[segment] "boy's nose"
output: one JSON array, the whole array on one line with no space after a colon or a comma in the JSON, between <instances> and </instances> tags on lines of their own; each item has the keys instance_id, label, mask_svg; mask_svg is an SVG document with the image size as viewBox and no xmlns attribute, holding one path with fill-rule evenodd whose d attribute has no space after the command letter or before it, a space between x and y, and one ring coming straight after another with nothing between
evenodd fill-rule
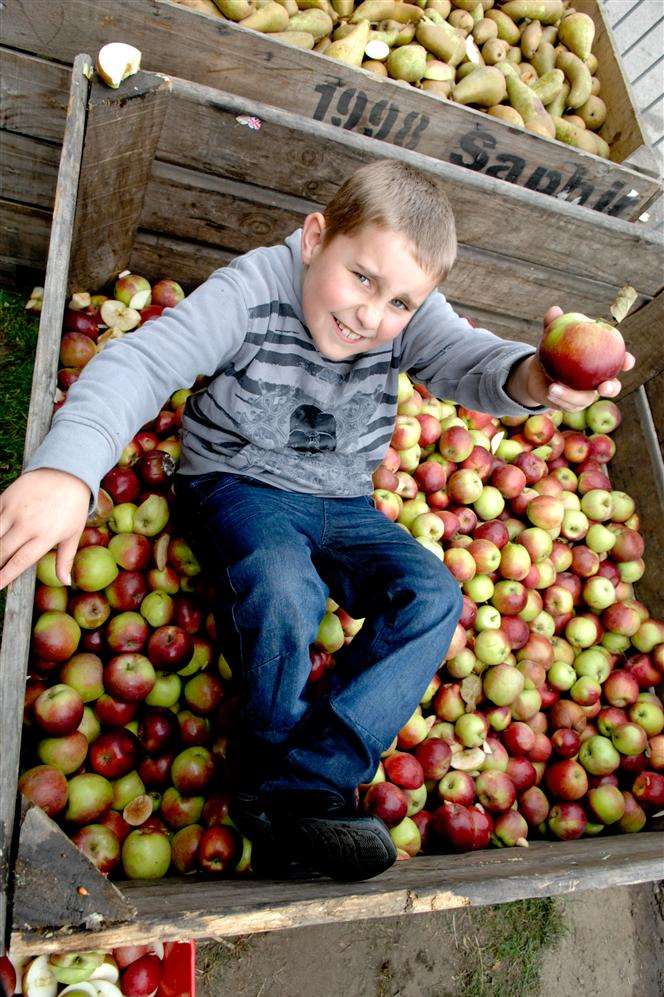
<instances>
[{"instance_id":1,"label":"boy's nose","mask_svg":"<svg viewBox=\"0 0 664 997\"><path fill-rule=\"evenodd\" d=\"M365 331L376 332L380 324L382 314L379 306L367 304L363 304L357 311L358 319Z\"/></svg>"}]
</instances>

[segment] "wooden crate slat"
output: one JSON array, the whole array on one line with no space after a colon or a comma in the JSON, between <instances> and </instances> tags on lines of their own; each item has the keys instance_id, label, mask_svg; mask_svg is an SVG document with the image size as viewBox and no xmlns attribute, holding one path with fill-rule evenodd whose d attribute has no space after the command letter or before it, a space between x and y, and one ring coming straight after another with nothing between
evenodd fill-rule
<instances>
[{"instance_id":1,"label":"wooden crate slat","mask_svg":"<svg viewBox=\"0 0 664 997\"><path fill-rule=\"evenodd\" d=\"M647 381L644 385L653 420L654 425L660 448L660 452L664 452L664 371Z\"/></svg>"},{"instance_id":2,"label":"wooden crate slat","mask_svg":"<svg viewBox=\"0 0 664 997\"><path fill-rule=\"evenodd\" d=\"M115 91L96 81L92 84L77 206L76 224L69 275L70 289L96 288L126 268L137 229L146 189L170 91L170 81L162 76L143 72L128 79Z\"/></svg>"},{"instance_id":3,"label":"wooden crate slat","mask_svg":"<svg viewBox=\"0 0 664 997\"><path fill-rule=\"evenodd\" d=\"M58 142L62 141L64 130L71 74L70 67L0 46L0 126L9 130Z\"/></svg>"},{"instance_id":4,"label":"wooden crate slat","mask_svg":"<svg viewBox=\"0 0 664 997\"><path fill-rule=\"evenodd\" d=\"M76 57L71 76L71 87L67 113L67 133L61 156L56 195L56 209L50 234L49 259L44 286L44 303L41 314L25 440L24 466L41 442L48 428L52 412L61 326L65 303L66 285L85 126L85 115L91 59L89 55L81 54ZM0 946L4 940L6 932L7 897L11 889L8 864L14 825L25 677L31 631L31 617L35 572L33 566L8 587L6 604L4 637L0 651L0 715L3 725L0 758L0 865L2 880L0 884Z\"/></svg>"},{"instance_id":5,"label":"wooden crate slat","mask_svg":"<svg viewBox=\"0 0 664 997\"><path fill-rule=\"evenodd\" d=\"M407 150L402 150L351 132L342 132L323 123L174 78L173 91L157 153L158 160L251 183L325 203L358 165L387 156L395 156L439 176L454 206L460 242L603 281L610 274L619 274L618 282L630 282L646 295L655 294L664 283L662 236L642 231L641 227L553 198ZM260 131L253 131L237 122L238 115L256 115L263 121ZM207 140L199 145L186 141L185 123ZM270 147L290 149L287 161L268 153ZM586 190L581 179L571 188L570 197ZM510 224L505 225L505 212L509 210ZM601 241L602 253L596 251Z\"/></svg>"},{"instance_id":6,"label":"wooden crate slat","mask_svg":"<svg viewBox=\"0 0 664 997\"><path fill-rule=\"evenodd\" d=\"M618 51L624 52L628 48L636 44L661 18L663 11L660 0L642 0L637 4L626 3L626 0L621 0L621 7L617 8L620 12L616 18L616 8L612 8L610 12L606 10L606 2L602 3L611 26ZM621 23L613 23L612 16Z\"/></svg>"},{"instance_id":7,"label":"wooden crate slat","mask_svg":"<svg viewBox=\"0 0 664 997\"><path fill-rule=\"evenodd\" d=\"M649 304L631 313L620 325L620 330L631 352L635 354L637 362L634 369L621 375L624 393L628 394L641 384L648 381L664 369L664 293L660 292Z\"/></svg>"},{"instance_id":8,"label":"wooden crate slat","mask_svg":"<svg viewBox=\"0 0 664 997\"><path fill-rule=\"evenodd\" d=\"M661 875L662 832L646 832L635 835L585 839L572 842L533 842L529 849L508 849L442 856L419 856L366 883L343 884L321 879L296 882L240 880L165 879L156 884L120 883L121 890L137 911L136 920L119 928L106 928L95 935L95 946L102 948L148 941L225 936L329 923L507 902L528 897L542 897L648 881ZM90 934L57 932L48 939L37 933L15 932L12 938L12 951L21 956L35 953L90 948Z\"/></svg>"},{"instance_id":9,"label":"wooden crate slat","mask_svg":"<svg viewBox=\"0 0 664 997\"><path fill-rule=\"evenodd\" d=\"M143 52L143 67L244 94L249 99L261 100L267 92L281 107L349 129L384 138L392 143L476 169L490 170L505 156L519 156L522 165L517 184L523 184L544 164L560 172L562 187L580 165L587 169L595 192L588 204L595 208L615 182L629 183L639 194L632 203L623 203L622 216L635 220L659 189L651 178L520 129L514 129L478 111L442 101L412 87L405 87L314 53L302 51L236 25L160 0L132 0L132 4L106 0L104 18L90 16L89 0L34 0L27 6L19 0L6 0L4 41L7 46L69 63L78 47L96 48L115 39L121 24L123 39L136 45ZM620 135L613 158L621 159L643 144L643 136L631 110L622 75L613 71L610 82L616 88L612 128ZM608 213L620 198L616 193L601 209ZM609 45L606 61L616 60Z\"/></svg>"},{"instance_id":10,"label":"wooden crate slat","mask_svg":"<svg viewBox=\"0 0 664 997\"><path fill-rule=\"evenodd\" d=\"M601 85L600 94L605 96L610 112L605 123L600 130L600 135L611 145L611 158L619 163L647 142L631 92L630 85L618 53L611 29L603 16L602 8L596 0L575 0L575 9L586 13L592 17L597 27L593 49L599 63L596 75Z\"/></svg>"}]
</instances>

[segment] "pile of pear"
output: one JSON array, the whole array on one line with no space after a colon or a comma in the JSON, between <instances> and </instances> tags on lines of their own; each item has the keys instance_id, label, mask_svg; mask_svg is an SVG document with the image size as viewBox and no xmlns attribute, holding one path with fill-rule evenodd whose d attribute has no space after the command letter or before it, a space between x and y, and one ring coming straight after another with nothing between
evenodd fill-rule
<instances>
[{"instance_id":1,"label":"pile of pear","mask_svg":"<svg viewBox=\"0 0 664 997\"><path fill-rule=\"evenodd\" d=\"M574 10L570 0L509 0L498 5L495 0L174 0L187 8L217 16L300 48L316 51L336 60L422 90L438 98L472 107L513 125L608 159L610 146L598 133L608 113L596 74L599 64L591 49L595 38L595 21L586 13Z\"/></svg>"}]
</instances>

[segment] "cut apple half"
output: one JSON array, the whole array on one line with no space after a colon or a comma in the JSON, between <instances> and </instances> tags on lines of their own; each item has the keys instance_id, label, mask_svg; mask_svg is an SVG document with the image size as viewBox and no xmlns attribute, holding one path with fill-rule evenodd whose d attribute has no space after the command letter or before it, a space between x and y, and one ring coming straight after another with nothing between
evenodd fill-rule
<instances>
[{"instance_id":1,"label":"cut apple half","mask_svg":"<svg viewBox=\"0 0 664 997\"><path fill-rule=\"evenodd\" d=\"M24 971L22 982L22 990L25 997L56 997L58 986L56 979L50 968L47 955L41 955L32 960Z\"/></svg>"},{"instance_id":2,"label":"cut apple half","mask_svg":"<svg viewBox=\"0 0 664 997\"><path fill-rule=\"evenodd\" d=\"M118 328L109 328L106 332L99 336L96 343L97 353L101 352L108 343L114 340L124 337L125 333Z\"/></svg>"},{"instance_id":3,"label":"cut apple half","mask_svg":"<svg viewBox=\"0 0 664 997\"><path fill-rule=\"evenodd\" d=\"M103 323L109 327L117 328L124 332L130 331L139 325L141 318L140 313L134 309L127 306L115 299L108 299L101 305L101 316Z\"/></svg>"},{"instance_id":4,"label":"cut apple half","mask_svg":"<svg viewBox=\"0 0 664 997\"><path fill-rule=\"evenodd\" d=\"M368 42L365 48L365 54L368 59L380 61L386 59L390 51L389 46L383 41L379 39L375 39Z\"/></svg>"},{"instance_id":5,"label":"cut apple half","mask_svg":"<svg viewBox=\"0 0 664 997\"><path fill-rule=\"evenodd\" d=\"M118 88L121 82L138 71L140 67L141 57L141 52L133 46L120 42L113 42L102 47L97 54L96 69L99 75L107 85L113 88Z\"/></svg>"},{"instance_id":6,"label":"cut apple half","mask_svg":"<svg viewBox=\"0 0 664 997\"><path fill-rule=\"evenodd\" d=\"M471 771L478 768L485 761L485 755L481 748L472 748L460 751L453 755L451 761L451 768L462 771Z\"/></svg>"},{"instance_id":7,"label":"cut apple half","mask_svg":"<svg viewBox=\"0 0 664 997\"><path fill-rule=\"evenodd\" d=\"M59 993L58 997L64 997L64 995L69 995L69 997L97 997L98 992L94 983L86 982L80 982L68 986Z\"/></svg>"},{"instance_id":8,"label":"cut apple half","mask_svg":"<svg viewBox=\"0 0 664 997\"><path fill-rule=\"evenodd\" d=\"M122 997L122 992L115 983L107 980L100 980L98 979L94 981L95 989L98 997Z\"/></svg>"},{"instance_id":9,"label":"cut apple half","mask_svg":"<svg viewBox=\"0 0 664 997\"><path fill-rule=\"evenodd\" d=\"M169 534L163 534L154 542L153 553L156 566L158 570L163 571L167 563L167 553L171 538Z\"/></svg>"},{"instance_id":10,"label":"cut apple half","mask_svg":"<svg viewBox=\"0 0 664 997\"><path fill-rule=\"evenodd\" d=\"M103 982L109 982L113 984L117 983L119 976L119 970L113 958L107 955L103 963L95 969L90 978L95 984Z\"/></svg>"},{"instance_id":11,"label":"cut apple half","mask_svg":"<svg viewBox=\"0 0 664 997\"><path fill-rule=\"evenodd\" d=\"M122 814L123 818L130 826L137 827L143 824L151 814L153 809L153 802L151 797L147 794L141 794L125 806Z\"/></svg>"}]
</instances>

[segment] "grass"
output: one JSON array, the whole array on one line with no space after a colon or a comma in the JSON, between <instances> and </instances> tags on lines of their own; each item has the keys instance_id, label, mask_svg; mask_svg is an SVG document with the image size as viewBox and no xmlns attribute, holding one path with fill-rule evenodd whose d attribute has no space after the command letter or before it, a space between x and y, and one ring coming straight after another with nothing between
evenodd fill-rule
<instances>
[{"instance_id":1,"label":"grass","mask_svg":"<svg viewBox=\"0 0 664 997\"><path fill-rule=\"evenodd\" d=\"M21 470L26 426L39 321L38 317L25 312L26 295L0 288L0 391L3 402L3 426L0 435L0 493L17 477ZM0 594L0 622L4 616L5 591Z\"/></svg>"},{"instance_id":2,"label":"grass","mask_svg":"<svg viewBox=\"0 0 664 997\"><path fill-rule=\"evenodd\" d=\"M567 932L562 904L554 898L526 900L490 907L464 911L455 929L455 942L464 968L456 979L459 997L524 997L537 991L541 957L544 950L556 944Z\"/></svg>"}]
</instances>

